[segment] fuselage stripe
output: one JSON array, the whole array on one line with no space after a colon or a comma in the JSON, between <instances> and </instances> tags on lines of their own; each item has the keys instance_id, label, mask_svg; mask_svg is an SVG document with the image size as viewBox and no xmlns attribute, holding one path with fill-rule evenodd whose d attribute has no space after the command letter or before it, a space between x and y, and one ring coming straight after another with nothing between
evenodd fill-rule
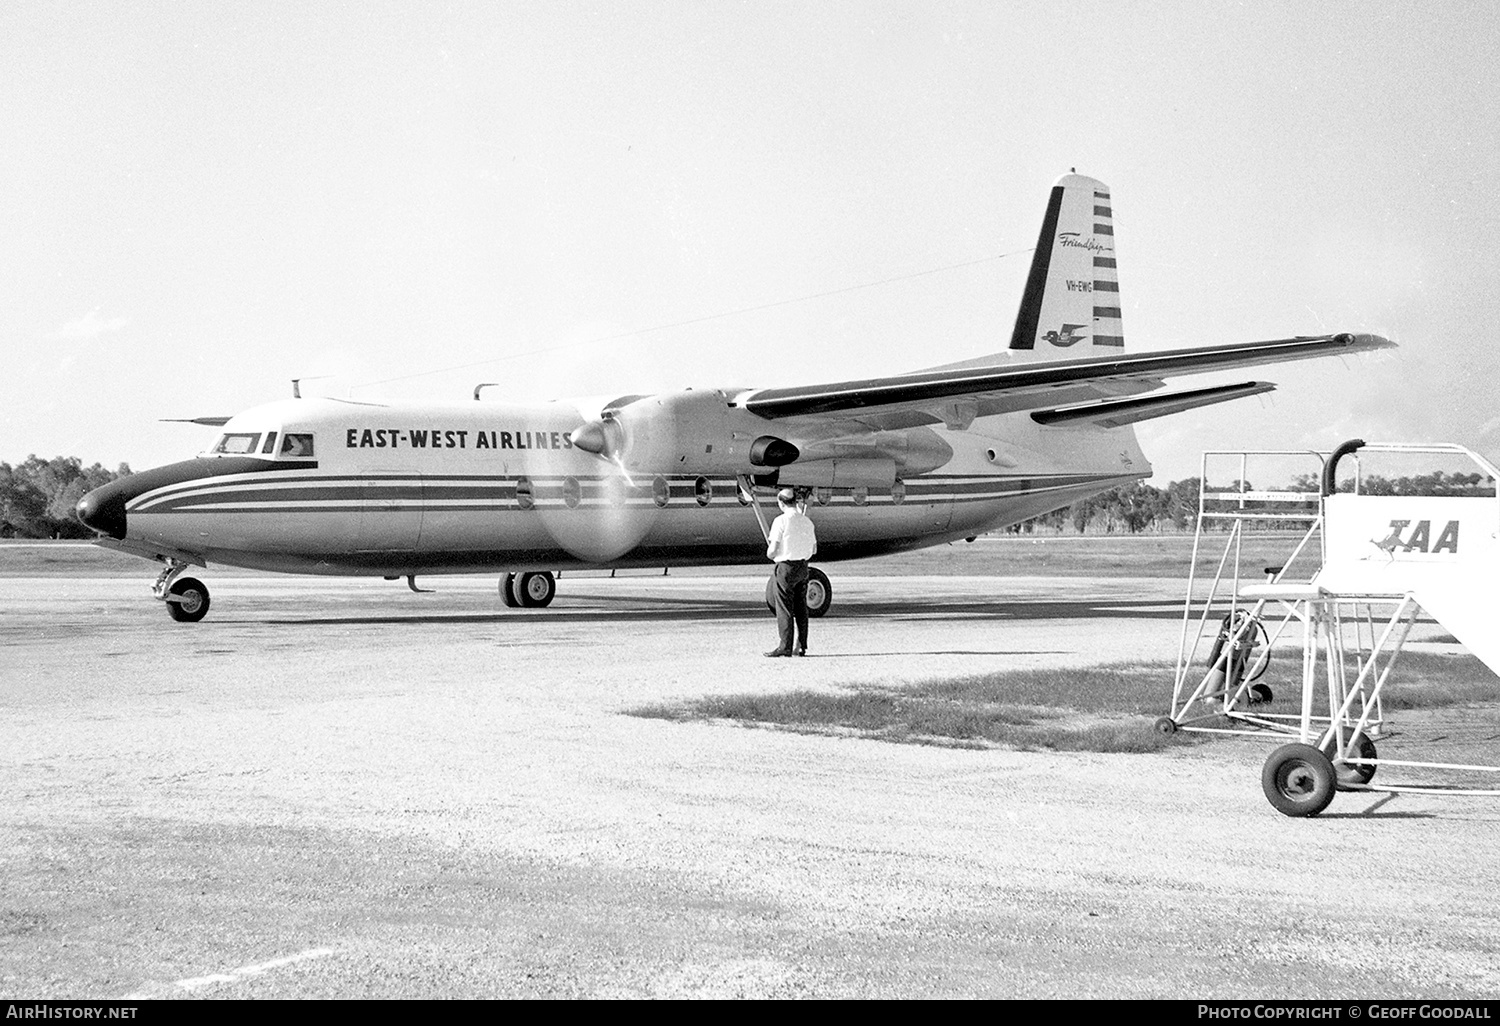
<instances>
[{"instance_id":1,"label":"fuselage stripe","mask_svg":"<svg viewBox=\"0 0 1500 1026\"><path fill-rule=\"evenodd\" d=\"M344 512L375 512L387 509L442 512L519 507L514 481L436 486L424 481L385 481L352 488L347 479L291 482L228 482L221 478L188 492L149 493L130 507L131 514L271 511ZM1107 482L1132 479L1132 475L1061 475L1021 477L954 477L908 481L903 499L897 500L887 491L866 491L864 500L856 503L853 493L841 490L824 503L814 500L812 508L921 505L981 502L1038 495L1088 485L1107 486ZM579 490L570 506L561 478L533 479L532 507L594 509L629 507L648 509L658 505L649 489L638 485L632 493L623 489L616 479L602 478L579 483ZM692 485L669 489L668 508L691 509L698 504ZM733 508L739 506L735 487L715 487L710 507Z\"/></svg>"}]
</instances>

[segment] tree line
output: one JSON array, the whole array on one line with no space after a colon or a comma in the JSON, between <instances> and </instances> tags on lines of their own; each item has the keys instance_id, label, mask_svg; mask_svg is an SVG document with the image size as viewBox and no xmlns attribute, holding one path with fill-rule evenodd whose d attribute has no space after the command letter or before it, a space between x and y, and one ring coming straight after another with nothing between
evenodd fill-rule
<instances>
[{"instance_id":1,"label":"tree line","mask_svg":"<svg viewBox=\"0 0 1500 1026\"><path fill-rule=\"evenodd\" d=\"M1039 530L1060 533L1070 529L1078 533L1160 533L1197 529L1201 490L1223 493L1255 491L1254 486L1246 480L1201 489L1201 479L1196 477L1171 483L1164 489L1144 483L1122 486L1076 502L1068 507L1008 527L1009 533L1034 533ZM1450 496L1493 497L1496 493L1495 481L1478 473L1447 473L1436 471L1428 474L1398 477L1366 475L1359 482L1360 494L1377 496ZM1320 491L1321 481L1310 475L1300 475L1289 484L1271 490L1311 494ZM1294 527L1294 520L1278 523L1249 525L1250 530ZM1356 483L1352 477L1338 481L1338 492L1353 492ZM1214 528L1229 530L1229 521L1216 521ZM1283 511L1295 511L1294 507L1282 506Z\"/></svg>"},{"instance_id":2,"label":"tree line","mask_svg":"<svg viewBox=\"0 0 1500 1026\"><path fill-rule=\"evenodd\" d=\"M1069 506L1011 526L1006 531L1017 534L1038 532L1062 533L1070 530L1077 533L1136 533L1192 530L1196 526L1199 503L1200 481L1197 477L1171 483L1164 489L1141 482L1118 487L1078 501Z\"/></svg>"},{"instance_id":3,"label":"tree line","mask_svg":"<svg viewBox=\"0 0 1500 1026\"><path fill-rule=\"evenodd\" d=\"M95 534L77 520L73 508L86 492L132 472L123 462L114 472L97 464L85 468L77 457L58 457L48 460L32 455L16 466L0 461L0 536L30 538L92 538Z\"/></svg>"}]
</instances>

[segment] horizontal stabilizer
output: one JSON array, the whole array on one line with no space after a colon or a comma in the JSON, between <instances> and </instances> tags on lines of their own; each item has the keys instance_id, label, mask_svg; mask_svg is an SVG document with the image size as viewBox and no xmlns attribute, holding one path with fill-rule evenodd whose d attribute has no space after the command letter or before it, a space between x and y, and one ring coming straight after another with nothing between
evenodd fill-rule
<instances>
[{"instance_id":1,"label":"horizontal stabilizer","mask_svg":"<svg viewBox=\"0 0 1500 1026\"><path fill-rule=\"evenodd\" d=\"M1103 427L1117 427L1243 397L1270 392L1277 388L1273 383L1252 381L1241 384L1211 387L1152 396L1123 398L1082 405L1032 412L1031 418L1042 425L1063 426L1087 423Z\"/></svg>"}]
</instances>

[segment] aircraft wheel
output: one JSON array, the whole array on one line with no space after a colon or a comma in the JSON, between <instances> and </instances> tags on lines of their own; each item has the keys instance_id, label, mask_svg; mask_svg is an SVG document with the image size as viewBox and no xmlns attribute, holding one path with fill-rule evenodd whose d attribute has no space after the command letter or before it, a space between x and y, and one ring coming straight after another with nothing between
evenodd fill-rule
<instances>
[{"instance_id":1,"label":"aircraft wheel","mask_svg":"<svg viewBox=\"0 0 1500 1026\"><path fill-rule=\"evenodd\" d=\"M499 592L506 607L516 608L520 606L521 602L516 593L515 587L517 575L513 573L508 573L499 581Z\"/></svg>"},{"instance_id":2,"label":"aircraft wheel","mask_svg":"<svg viewBox=\"0 0 1500 1026\"><path fill-rule=\"evenodd\" d=\"M168 613L174 621L191 623L201 621L206 615L210 606L210 596L208 588L200 581L194 578L185 577L178 580L171 585L166 603Z\"/></svg>"},{"instance_id":3,"label":"aircraft wheel","mask_svg":"<svg viewBox=\"0 0 1500 1026\"><path fill-rule=\"evenodd\" d=\"M825 616L831 606L833 594L830 581L826 574L817 568L810 568L807 595L808 615L812 618L819 618Z\"/></svg>"},{"instance_id":4,"label":"aircraft wheel","mask_svg":"<svg viewBox=\"0 0 1500 1026\"><path fill-rule=\"evenodd\" d=\"M1337 790L1347 790L1349 785L1358 785L1367 784L1374 777L1378 767L1373 765L1343 764L1335 766ZM1356 745L1355 757L1362 759L1374 759L1378 757L1375 744L1369 737L1362 734ZM1331 738L1321 750L1331 759L1336 747Z\"/></svg>"},{"instance_id":5,"label":"aircraft wheel","mask_svg":"<svg viewBox=\"0 0 1500 1026\"><path fill-rule=\"evenodd\" d=\"M1257 683L1252 685L1249 691L1250 697L1253 704L1268 704L1272 702L1274 698L1274 694L1272 690L1268 685Z\"/></svg>"},{"instance_id":6,"label":"aircraft wheel","mask_svg":"<svg viewBox=\"0 0 1500 1026\"><path fill-rule=\"evenodd\" d=\"M528 608L539 608L548 606L555 595L556 588L554 576L550 571L522 573L519 577L514 590L519 594L521 605Z\"/></svg>"},{"instance_id":7,"label":"aircraft wheel","mask_svg":"<svg viewBox=\"0 0 1500 1026\"><path fill-rule=\"evenodd\" d=\"M1167 736L1175 734L1178 730L1178 726L1175 720L1170 717L1159 717L1154 724L1154 730L1159 734Z\"/></svg>"},{"instance_id":8,"label":"aircraft wheel","mask_svg":"<svg viewBox=\"0 0 1500 1026\"><path fill-rule=\"evenodd\" d=\"M808 614L810 618L819 618L825 616L831 606L832 598L831 584L826 574L815 568L810 568L807 595ZM765 602L768 610L775 612L775 579L774 574L767 582L765 592Z\"/></svg>"},{"instance_id":9,"label":"aircraft wheel","mask_svg":"<svg viewBox=\"0 0 1500 1026\"><path fill-rule=\"evenodd\" d=\"M1263 791L1272 805L1280 812L1291 817L1305 817L1317 815L1327 807L1335 794L1337 779L1332 763L1319 749L1309 745L1295 743L1282 746L1273 751L1264 766L1262 776Z\"/></svg>"}]
</instances>

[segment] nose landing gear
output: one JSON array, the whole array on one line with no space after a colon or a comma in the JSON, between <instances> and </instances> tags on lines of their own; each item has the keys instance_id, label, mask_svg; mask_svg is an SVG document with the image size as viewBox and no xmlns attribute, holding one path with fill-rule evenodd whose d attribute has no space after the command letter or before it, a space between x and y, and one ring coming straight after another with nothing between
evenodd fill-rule
<instances>
[{"instance_id":1,"label":"nose landing gear","mask_svg":"<svg viewBox=\"0 0 1500 1026\"><path fill-rule=\"evenodd\" d=\"M210 609L210 591L199 579L179 576L189 568L189 564L172 559L154 582L152 591L155 597L165 603L169 615L174 621L190 623L201 621Z\"/></svg>"}]
</instances>

